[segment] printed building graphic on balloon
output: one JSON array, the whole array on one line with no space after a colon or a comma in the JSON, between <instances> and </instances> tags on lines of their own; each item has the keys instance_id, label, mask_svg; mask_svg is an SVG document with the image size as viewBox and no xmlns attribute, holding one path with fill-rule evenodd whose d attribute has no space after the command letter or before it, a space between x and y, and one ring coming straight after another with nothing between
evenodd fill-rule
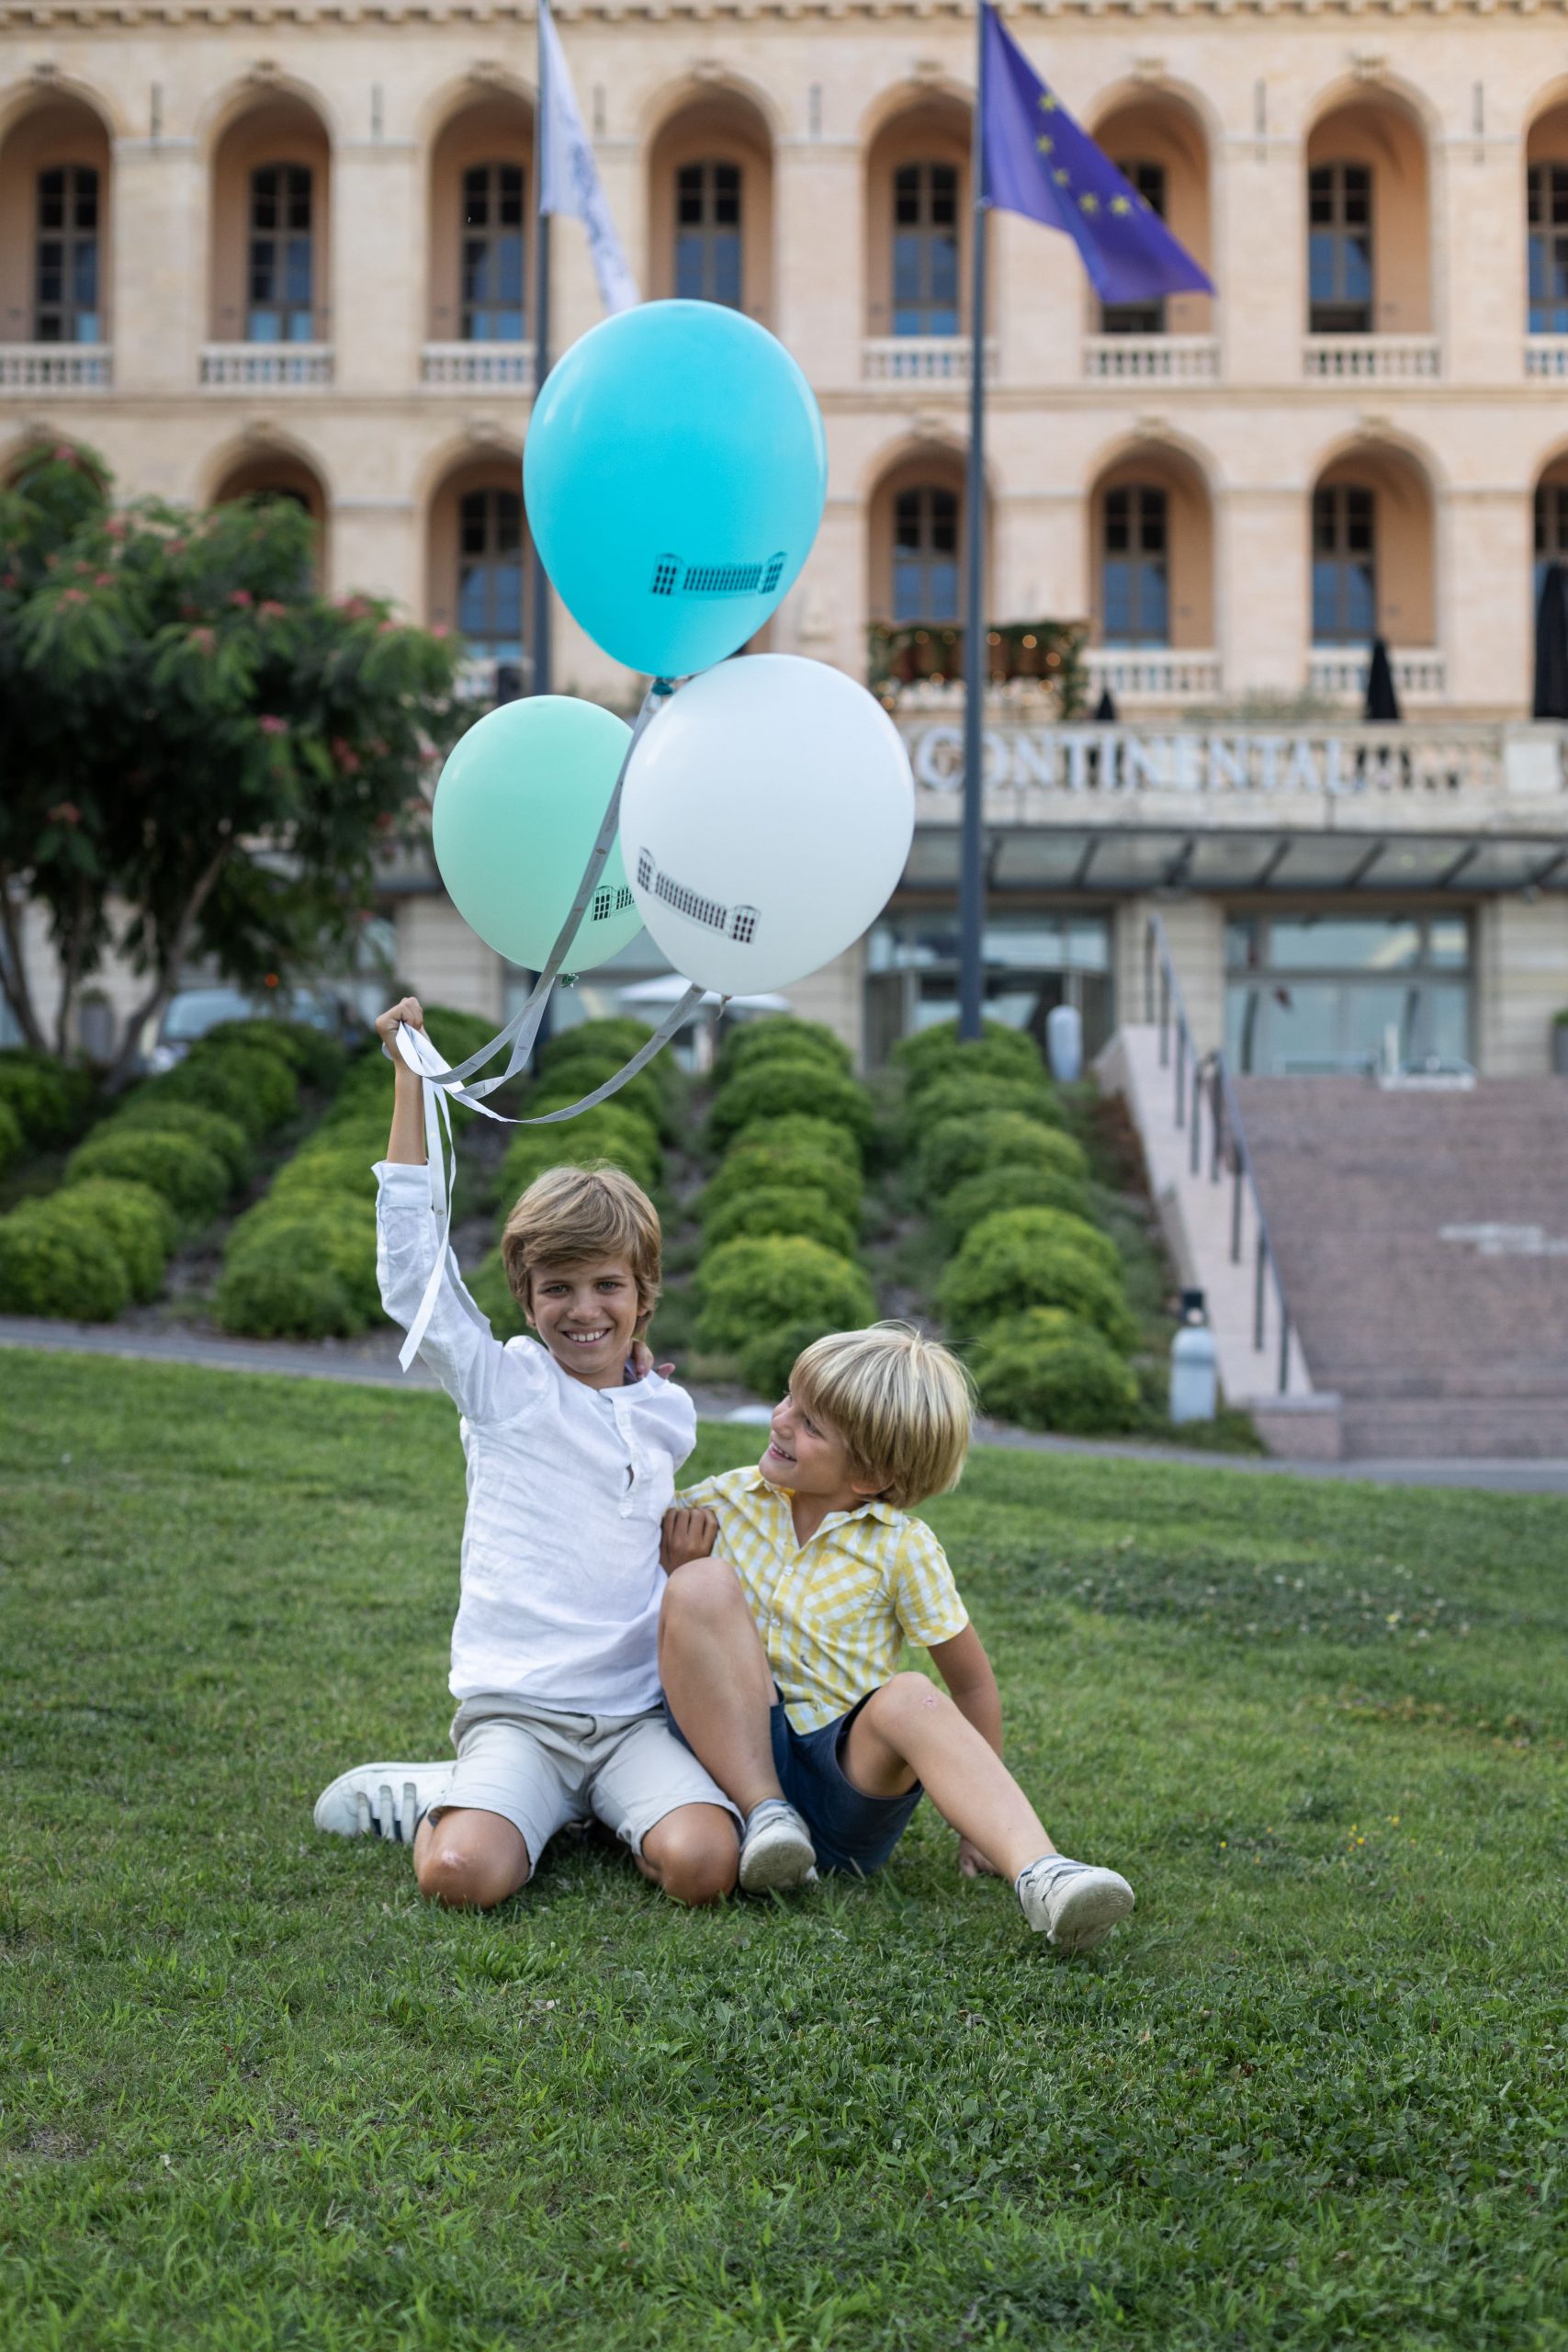
<instances>
[{"instance_id":1,"label":"printed building graphic on balloon","mask_svg":"<svg viewBox=\"0 0 1568 2352\"><path fill-rule=\"evenodd\" d=\"M1134 10L1081 0L1007 18L1030 62L1214 283L1155 303L1101 303L1067 241L1012 218L992 222L989 301L976 321L969 276L974 17L857 0L829 11L613 8L587 0L558 26L615 227L641 293L721 303L780 338L823 412L829 502L809 555L789 519L649 514L646 474L605 474L592 546L635 541L649 608L713 616L719 645L821 662L885 695L914 772L914 835L888 902L854 943L782 991L875 1066L898 1035L955 1007L966 375L977 333L988 391L986 599L995 639L986 733L987 1011L1040 1035L1058 1001L1078 1007L1090 1050L1142 1009L1147 914L1162 911L1199 1042L1257 1071L1359 1069L1387 1046L1524 1078L1545 1071L1568 985L1568 803L1562 718L1531 718L1538 614L1546 574L1568 560L1567 307L1568 117L1556 17L1461 0L1441 12ZM0 468L41 433L100 450L126 496L291 498L313 515L329 593L370 590L467 639L481 706L529 686L528 574L539 515L519 476L536 420L532 222L538 103L531 17L376 1L257 17L198 0L170 16L66 4L0 26ZM525 940L486 944L421 853L378 869L373 929L399 978L499 1023L526 992ZM667 965L637 915L635 873L603 878L582 927L627 933L558 999L558 1016L658 1005ZM761 956L774 925L766 881L718 879L651 826L627 850L724 911L758 910L753 942L706 933L736 956ZM643 684L558 605L553 683L626 724ZM554 233L553 352L575 348L602 314L585 237L566 220ZM728 781L775 856L807 826L802 763L763 790L738 761ZM1360 718L1372 636L1385 639L1401 732L1380 738ZM137 1001L133 971L103 978L116 1007ZM20 944L42 974L51 950L36 921ZM265 224L287 174L288 233Z\"/></svg>"}]
</instances>

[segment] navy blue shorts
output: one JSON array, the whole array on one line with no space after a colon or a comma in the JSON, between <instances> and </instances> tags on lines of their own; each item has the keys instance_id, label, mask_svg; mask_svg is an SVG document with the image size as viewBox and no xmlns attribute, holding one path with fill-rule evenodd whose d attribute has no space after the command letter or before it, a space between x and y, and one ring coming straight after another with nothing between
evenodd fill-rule
<instances>
[{"instance_id":1,"label":"navy blue shorts","mask_svg":"<svg viewBox=\"0 0 1568 2352\"><path fill-rule=\"evenodd\" d=\"M858 1791L847 1778L840 1759L843 1743L864 1701L843 1715L813 1731L802 1733L790 1724L784 1702L775 1701L769 1714L774 1768L784 1798L801 1814L810 1829L819 1869L868 1876L886 1862L911 1818L923 1792L919 1782L905 1794L886 1799ZM671 1728L684 1745L691 1746L671 1714Z\"/></svg>"}]
</instances>

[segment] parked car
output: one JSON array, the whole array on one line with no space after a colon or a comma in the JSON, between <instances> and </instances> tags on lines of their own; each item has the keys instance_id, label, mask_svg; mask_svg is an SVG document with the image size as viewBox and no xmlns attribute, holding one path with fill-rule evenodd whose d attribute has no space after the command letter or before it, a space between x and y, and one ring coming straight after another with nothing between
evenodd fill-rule
<instances>
[{"instance_id":1,"label":"parked car","mask_svg":"<svg viewBox=\"0 0 1568 2352\"><path fill-rule=\"evenodd\" d=\"M228 984L213 983L177 989L166 1007L155 1040L145 1057L145 1069L155 1074L175 1067L197 1039L226 1022L255 1018L288 1018L350 1043L363 1036L366 1026L357 1010L323 985L305 986L252 993Z\"/></svg>"}]
</instances>

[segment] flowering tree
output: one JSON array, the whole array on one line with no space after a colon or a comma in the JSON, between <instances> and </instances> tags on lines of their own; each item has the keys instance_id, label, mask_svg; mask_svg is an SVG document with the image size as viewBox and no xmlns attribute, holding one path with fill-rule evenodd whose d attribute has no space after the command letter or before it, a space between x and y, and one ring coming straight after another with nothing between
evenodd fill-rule
<instances>
[{"instance_id":1,"label":"flowering tree","mask_svg":"<svg viewBox=\"0 0 1568 2352\"><path fill-rule=\"evenodd\" d=\"M17 911L27 897L45 906L63 978L53 1046L63 1055L80 988L112 945L147 981L118 1037L110 1084L125 1081L144 1024L161 1014L190 959L207 956L240 985L315 959L368 897L374 849L422 811L421 770L463 724L453 696L458 645L392 620L387 606L363 596L331 604L315 589L310 518L290 502L238 503L198 514L149 502L117 510L105 472L85 451L40 446L0 496L0 981L28 1042L48 1044L21 963Z\"/></svg>"}]
</instances>

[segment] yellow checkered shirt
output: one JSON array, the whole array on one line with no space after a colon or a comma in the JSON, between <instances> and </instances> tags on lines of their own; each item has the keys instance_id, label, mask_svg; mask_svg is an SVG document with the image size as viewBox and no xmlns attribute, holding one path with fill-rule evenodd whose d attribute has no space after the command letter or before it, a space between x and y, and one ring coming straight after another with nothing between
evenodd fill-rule
<instances>
[{"instance_id":1,"label":"yellow checkered shirt","mask_svg":"<svg viewBox=\"0 0 1568 2352\"><path fill-rule=\"evenodd\" d=\"M804 1546L796 1541L789 1492L773 1485L753 1466L709 1478L680 1493L681 1504L714 1510L719 1521L719 1553L738 1571L791 1722L802 1733L836 1720L891 1676L906 1642L927 1648L957 1636L969 1622L942 1545L925 1524L874 1500L849 1512L831 1512Z\"/></svg>"}]
</instances>

